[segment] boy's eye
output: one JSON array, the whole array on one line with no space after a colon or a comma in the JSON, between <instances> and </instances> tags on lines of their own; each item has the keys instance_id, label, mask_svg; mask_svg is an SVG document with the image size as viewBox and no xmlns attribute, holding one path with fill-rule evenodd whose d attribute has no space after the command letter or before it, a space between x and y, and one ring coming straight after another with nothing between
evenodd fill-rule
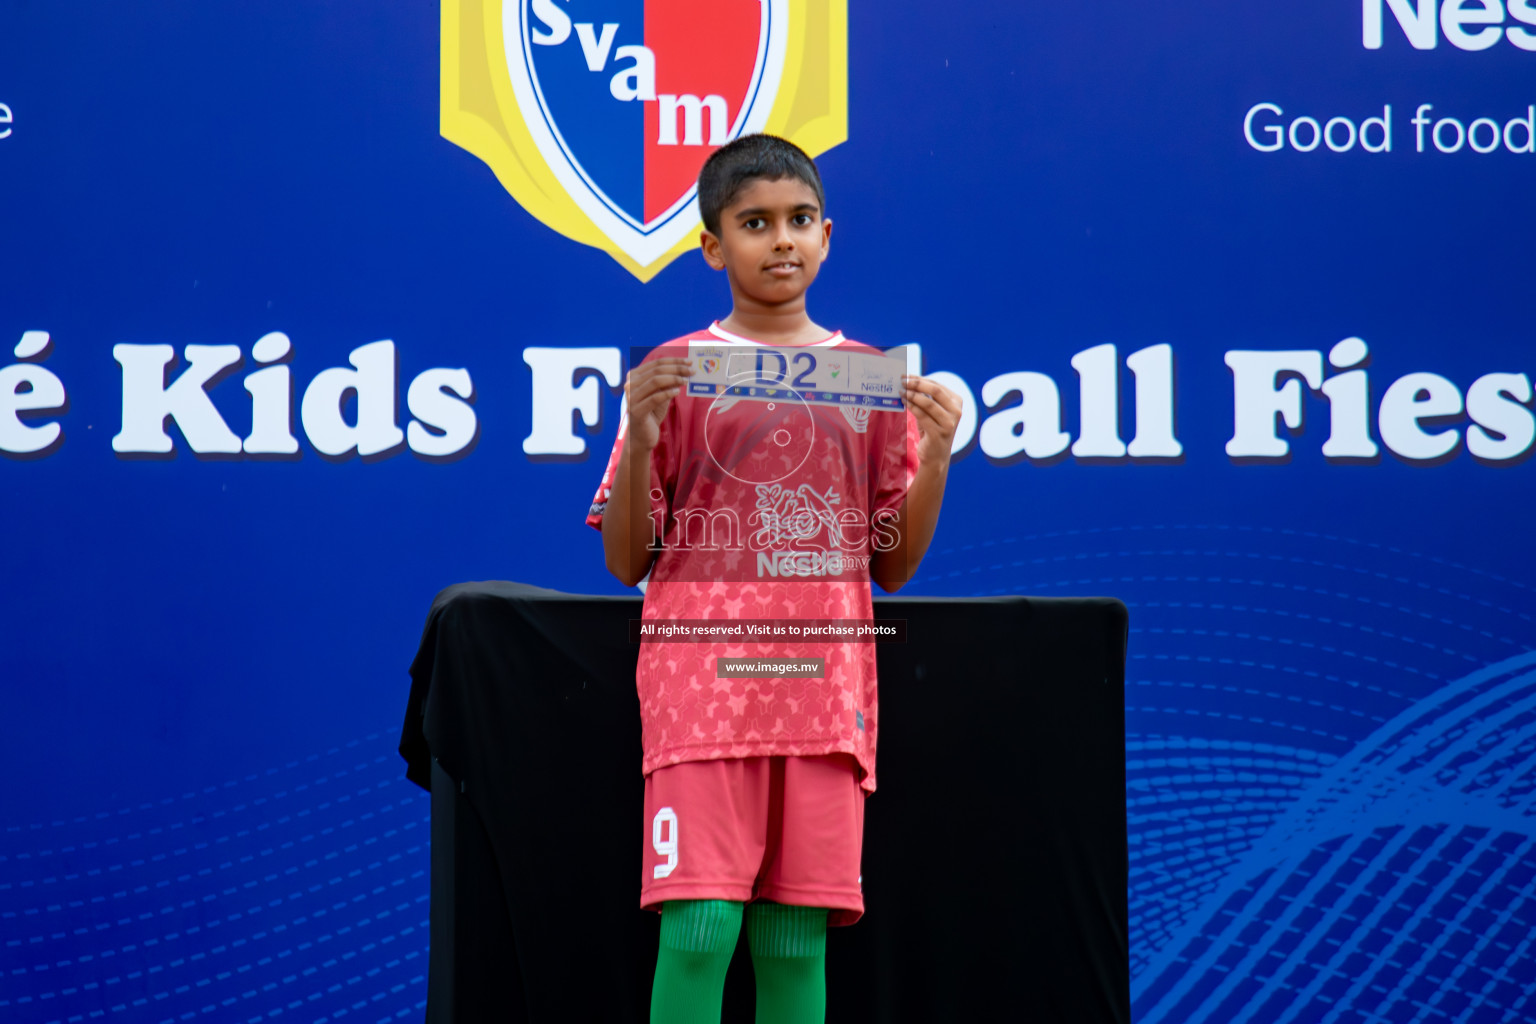
<instances>
[{"instance_id":1,"label":"boy's eye","mask_svg":"<svg viewBox=\"0 0 1536 1024\"><path fill-rule=\"evenodd\" d=\"M808 214L802 213L796 215L793 221L797 226L807 226L812 223L812 217Z\"/></svg>"},{"instance_id":2,"label":"boy's eye","mask_svg":"<svg viewBox=\"0 0 1536 1024\"><path fill-rule=\"evenodd\" d=\"M765 219L760 217L753 217L744 222L743 227L749 230L757 230L766 225Z\"/></svg>"}]
</instances>

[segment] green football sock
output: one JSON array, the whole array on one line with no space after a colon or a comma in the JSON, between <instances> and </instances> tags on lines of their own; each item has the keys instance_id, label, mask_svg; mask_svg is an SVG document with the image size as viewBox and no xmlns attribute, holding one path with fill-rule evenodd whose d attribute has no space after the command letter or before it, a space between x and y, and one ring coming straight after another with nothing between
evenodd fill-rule
<instances>
[{"instance_id":1,"label":"green football sock","mask_svg":"<svg viewBox=\"0 0 1536 1024\"><path fill-rule=\"evenodd\" d=\"M663 906L659 950L651 1008L651 1024L720 1024L724 981L739 935L743 914L743 903L723 900L667 901Z\"/></svg>"},{"instance_id":2,"label":"green football sock","mask_svg":"<svg viewBox=\"0 0 1536 1024\"><path fill-rule=\"evenodd\" d=\"M757 902L750 905L747 911L748 938L756 982L756 1024L821 1024L825 1021L826 998L825 973L825 944L828 909Z\"/></svg>"}]
</instances>

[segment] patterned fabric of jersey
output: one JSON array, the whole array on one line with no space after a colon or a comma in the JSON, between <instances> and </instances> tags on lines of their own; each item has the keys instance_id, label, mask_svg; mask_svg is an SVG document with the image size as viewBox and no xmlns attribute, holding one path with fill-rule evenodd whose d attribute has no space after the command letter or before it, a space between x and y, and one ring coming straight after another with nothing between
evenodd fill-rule
<instances>
[{"instance_id":1,"label":"patterned fabric of jersey","mask_svg":"<svg viewBox=\"0 0 1536 1024\"><path fill-rule=\"evenodd\" d=\"M879 514L899 509L916 473L919 430L909 411L858 413L839 408L689 395L685 390L672 401L650 467L651 517L663 542L645 589L643 619L872 619L873 613L867 559L894 536ZM777 755L853 754L860 765L862 787L874 791L878 708L875 647L867 642L642 642L636 671L642 718L643 774L678 762ZM824 678L716 678L718 657L825 658ZM688 355L688 343L756 345L715 326L661 345L645 358ZM627 432L626 415L586 521L600 530ZM819 359L838 359L838 353L875 351L836 335L804 349Z\"/></svg>"}]
</instances>

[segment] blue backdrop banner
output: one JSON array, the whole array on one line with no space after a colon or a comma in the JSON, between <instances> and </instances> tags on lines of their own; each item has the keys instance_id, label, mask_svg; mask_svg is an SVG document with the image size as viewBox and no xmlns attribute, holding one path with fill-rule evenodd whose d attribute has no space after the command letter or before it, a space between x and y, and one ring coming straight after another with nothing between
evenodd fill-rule
<instances>
[{"instance_id":1,"label":"blue backdrop banner","mask_svg":"<svg viewBox=\"0 0 1536 1024\"><path fill-rule=\"evenodd\" d=\"M411 657L431 595L453 581L503 577L575 592L617 592L585 515L615 435L630 353L705 326L730 309L725 282L699 259L693 175L711 148L746 131L779 132L818 156L836 231L810 306L816 318L878 348L899 347L967 401L938 537L911 588L924 594L1113 594L1132 609L1126 709L1134 1013L1144 1024L1536 1021L1536 551L1531 542L1536 204L1536 4L1528 0L1305 0L1290 4L1101 5L820 0L449 0L436 5L7 3L0 13L0 526L6 541L0 673L10 723L0 864L0 1016L9 1021L388 1020L418 1017L425 998L427 807L394 754Z\"/></svg>"}]
</instances>

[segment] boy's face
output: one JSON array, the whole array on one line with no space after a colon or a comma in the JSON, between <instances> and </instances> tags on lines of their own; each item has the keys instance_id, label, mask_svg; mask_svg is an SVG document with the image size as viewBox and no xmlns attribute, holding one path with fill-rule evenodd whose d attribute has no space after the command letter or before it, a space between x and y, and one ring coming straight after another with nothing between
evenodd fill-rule
<instances>
[{"instance_id":1,"label":"boy's face","mask_svg":"<svg viewBox=\"0 0 1536 1024\"><path fill-rule=\"evenodd\" d=\"M828 253L832 222L822 218L819 204L812 188L795 177L772 180L760 179L750 183L729 207L721 211L719 236L705 230L700 241L705 259L714 269L726 271L737 295L765 306L778 306L799 300L815 278Z\"/></svg>"}]
</instances>

